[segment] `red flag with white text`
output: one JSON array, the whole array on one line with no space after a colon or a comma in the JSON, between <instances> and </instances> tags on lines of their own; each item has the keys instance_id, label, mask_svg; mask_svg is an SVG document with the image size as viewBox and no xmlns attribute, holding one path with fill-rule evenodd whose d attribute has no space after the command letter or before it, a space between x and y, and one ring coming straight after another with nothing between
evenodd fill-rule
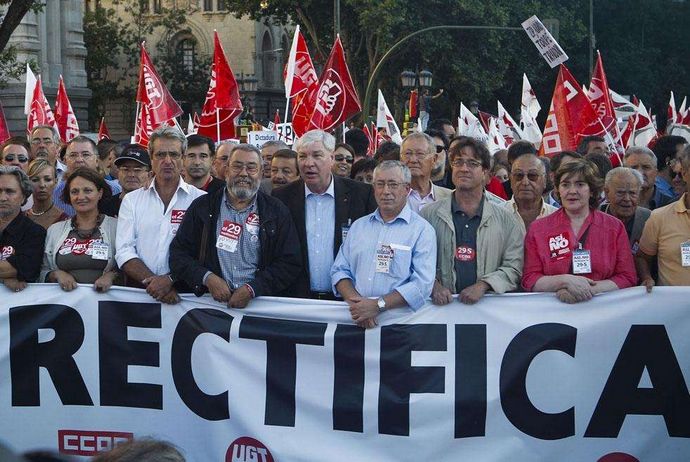
<instances>
[{"instance_id":1,"label":"red flag with white text","mask_svg":"<svg viewBox=\"0 0 690 462\"><path fill-rule=\"evenodd\" d=\"M296 136L302 136L308 129L309 120L314 109L316 93L319 87L319 81L308 49L305 41L301 33L297 30L293 39L293 44L290 57L284 71L284 77L286 89L286 93L292 100L293 107L292 124L293 130ZM294 50L294 65L291 66L293 58L293 48Z\"/></svg>"},{"instance_id":2,"label":"red flag with white text","mask_svg":"<svg viewBox=\"0 0 690 462\"><path fill-rule=\"evenodd\" d=\"M609 137L606 138L609 145L609 150L612 155L615 151L620 155L624 154L623 146L620 143L620 134L617 124L617 120L606 76L603 65L601 54L597 51L597 58L588 92L588 97L594 110L601 121Z\"/></svg>"},{"instance_id":3,"label":"red flag with white text","mask_svg":"<svg viewBox=\"0 0 690 462\"><path fill-rule=\"evenodd\" d=\"M218 142L225 139L235 138L235 132L234 119L242 113L243 108L239 93L239 88L224 52L217 33L214 31L214 58L211 69L211 76L205 102L197 126L197 133L210 138Z\"/></svg>"},{"instance_id":4,"label":"red flag with white text","mask_svg":"<svg viewBox=\"0 0 690 462\"><path fill-rule=\"evenodd\" d=\"M41 77L39 74L34 89L29 112L27 119L27 131L29 134L35 126L46 125L55 126L55 120L53 112L43 91Z\"/></svg>"},{"instance_id":5,"label":"red flag with white text","mask_svg":"<svg viewBox=\"0 0 690 462\"><path fill-rule=\"evenodd\" d=\"M605 136L607 133L601 121L592 107L588 98L584 93L580 85L569 71L565 65L561 64L544 130L540 152L549 156L564 150L575 150L583 136Z\"/></svg>"},{"instance_id":6,"label":"red flag with white text","mask_svg":"<svg viewBox=\"0 0 690 462\"><path fill-rule=\"evenodd\" d=\"M182 114L182 110L169 92L153 65L149 56L146 51L144 42L141 43L141 50L138 87L136 101L142 105L146 105L149 119L153 130L172 119Z\"/></svg>"},{"instance_id":7,"label":"red flag with white text","mask_svg":"<svg viewBox=\"0 0 690 462\"><path fill-rule=\"evenodd\" d=\"M309 120L308 129L318 129L329 131L361 111L361 105L346 62L344 51L339 35L338 35L332 48L331 53L319 81L319 87L316 93L313 111Z\"/></svg>"},{"instance_id":8,"label":"red flag with white text","mask_svg":"<svg viewBox=\"0 0 690 462\"><path fill-rule=\"evenodd\" d=\"M104 139L111 139L108 128L107 128L104 117L103 116L100 122L97 140L99 142Z\"/></svg>"},{"instance_id":9,"label":"red flag with white text","mask_svg":"<svg viewBox=\"0 0 690 462\"><path fill-rule=\"evenodd\" d=\"M63 142L68 142L80 134L78 123L65 88L62 76L60 76L55 106L55 118L60 137Z\"/></svg>"}]
</instances>

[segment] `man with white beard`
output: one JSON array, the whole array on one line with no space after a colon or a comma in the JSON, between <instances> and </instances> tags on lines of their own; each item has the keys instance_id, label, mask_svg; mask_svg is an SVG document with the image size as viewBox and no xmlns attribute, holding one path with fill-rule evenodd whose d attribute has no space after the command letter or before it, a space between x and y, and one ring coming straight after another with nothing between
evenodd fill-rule
<instances>
[{"instance_id":1,"label":"man with white beard","mask_svg":"<svg viewBox=\"0 0 690 462\"><path fill-rule=\"evenodd\" d=\"M258 190L263 171L261 154L257 148L248 144L238 144L231 149L226 175L226 188L198 198L190 206L171 245L169 263L174 280L184 280L199 297L208 290L215 300L234 308L245 308L252 298L264 295L281 295L302 271L301 249L295 226L288 210L280 201Z\"/></svg>"}]
</instances>

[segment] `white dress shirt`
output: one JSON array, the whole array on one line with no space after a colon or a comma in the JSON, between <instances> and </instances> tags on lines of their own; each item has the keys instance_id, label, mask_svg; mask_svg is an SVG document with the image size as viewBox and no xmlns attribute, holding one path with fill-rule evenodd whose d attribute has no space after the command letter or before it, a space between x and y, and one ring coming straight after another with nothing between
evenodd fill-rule
<instances>
[{"instance_id":1,"label":"white dress shirt","mask_svg":"<svg viewBox=\"0 0 690 462\"><path fill-rule=\"evenodd\" d=\"M148 189L141 188L127 194L123 199L118 217L116 250L116 259L120 268L131 259L138 258L156 275L161 275L169 273L168 257L170 244L189 205L198 197L207 193L187 183L180 178L177 189L166 209L155 187L155 178Z\"/></svg>"}]
</instances>

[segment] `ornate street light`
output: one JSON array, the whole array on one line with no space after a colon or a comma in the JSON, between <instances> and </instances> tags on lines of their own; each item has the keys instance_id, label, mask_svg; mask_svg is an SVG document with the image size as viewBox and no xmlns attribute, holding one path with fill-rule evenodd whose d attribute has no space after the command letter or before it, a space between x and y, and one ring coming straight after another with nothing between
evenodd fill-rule
<instances>
[{"instance_id":1,"label":"ornate street light","mask_svg":"<svg viewBox=\"0 0 690 462\"><path fill-rule=\"evenodd\" d=\"M433 74L428 70L425 69L420 72L419 73L419 80L420 86L424 88L424 87L429 88L432 86L432 78Z\"/></svg>"},{"instance_id":2,"label":"ornate street light","mask_svg":"<svg viewBox=\"0 0 690 462\"><path fill-rule=\"evenodd\" d=\"M409 90L416 87L416 73L409 70L404 70L400 75L402 86L405 90Z\"/></svg>"}]
</instances>

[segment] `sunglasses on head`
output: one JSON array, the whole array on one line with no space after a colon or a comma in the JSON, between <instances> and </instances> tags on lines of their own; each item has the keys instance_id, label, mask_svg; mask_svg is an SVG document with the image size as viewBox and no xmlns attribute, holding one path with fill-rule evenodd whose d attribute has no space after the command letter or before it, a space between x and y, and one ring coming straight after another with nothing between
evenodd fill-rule
<instances>
[{"instance_id":1,"label":"sunglasses on head","mask_svg":"<svg viewBox=\"0 0 690 462\"><path fill-rule=\"evenodd\" d=\"M13 154L9 154L4 157L5 162L12 162L15 160L15 156L17 158L18 162L23 163L24 163L28 161L28 157L23 155L20 155L16 156Z\"/></svg>"},{"instance_id":2,"label":"sunglasses on head","mask_svg":"<svg viewBox=\"0 0 690 462\"><path fill-rule=\"evenodd\" d=\"M353 163L353 158L351 157L346 157L343 155L335 155L334 157L335 161L341 162L344 161L348 163Z\"/></svg>"}]
</instances>

